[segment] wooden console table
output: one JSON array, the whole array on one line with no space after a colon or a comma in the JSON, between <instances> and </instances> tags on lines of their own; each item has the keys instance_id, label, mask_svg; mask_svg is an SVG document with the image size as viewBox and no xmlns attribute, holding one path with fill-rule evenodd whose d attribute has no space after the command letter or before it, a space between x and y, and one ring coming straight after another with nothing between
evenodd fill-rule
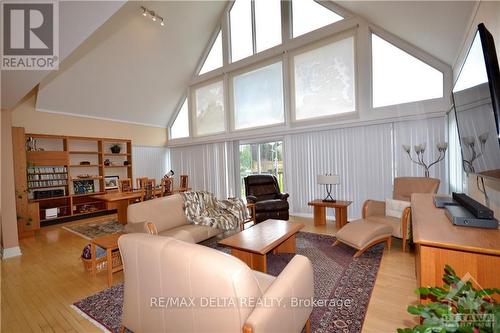
<instances>
[{"instance_id":1,"label":"wooden console table","mask_svg":"<svg viewBox=\"0 0 500 333\"><path fill-rule=\"evenodd\" d=\"M445 264L450 265L456 272L458 276L462 277L469 273L473 283L484 288L500 287L500 230L456 226L452 224L446 216L443 209L438 209L433 205L433 194L413 194L411 200L413 239L416 246L416 263L417 283L418 287L425 286L443 286L442 278ZM495 295L496 299L500 301L500 297Z\"/></svg>"},{"instance_id":2,"label":"wooden console table","mask_svg":"<svg viewBox=\"0 0 500 333\"><path fill-rule=\"evenodd\" d=\"M347 207L353 202L349 201L342 201L338 200L335 202L324 202L320 199L309 201L308 205L314 207L314 226L326 225L326 208L335 208L335 220L337 229L342 228L348 222L347 217Z\"/></svg>"}]
</instances>

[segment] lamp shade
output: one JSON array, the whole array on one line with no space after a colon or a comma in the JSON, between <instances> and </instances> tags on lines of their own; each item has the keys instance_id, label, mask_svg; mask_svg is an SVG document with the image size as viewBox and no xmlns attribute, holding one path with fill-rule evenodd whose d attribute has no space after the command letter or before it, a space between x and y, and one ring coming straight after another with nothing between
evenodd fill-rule
<instances>
[{"instance_id":1,"label":"lamp shade","mask_svg":"<svg viewBox=\"0 0 500 333\"><path fill-rule=\"evenodd\" d=\"M339 175L317 175L317 183L320 184L328 185L333 184L338 184L340 183L340 179Z\"/></svg>"}]
</instances>

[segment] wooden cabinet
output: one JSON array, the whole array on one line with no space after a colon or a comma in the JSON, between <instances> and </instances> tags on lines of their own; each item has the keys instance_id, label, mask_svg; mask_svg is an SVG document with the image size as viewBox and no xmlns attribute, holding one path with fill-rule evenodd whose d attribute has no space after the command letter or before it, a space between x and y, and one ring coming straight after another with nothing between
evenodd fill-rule
<instances>
[{"instance_id":1,"label":"wooden cabinet","mask_svg":"<svg viewBox=\"0 0 500 333\"><path fill-rule=\"evenodd\" d=\"M412 194L412 221L414 242L417 248L416 257L417 286L443 286L442 277L446 263L455 269L458 276L468 279L477 287L490 288L500 286L500 230L457 226L453 225L444 214L444 210L434 207L432 194ZM495 295L496 299L500 301L499 295Z\"/></svg>"},{"instance_id":2,"label":"wooden cabinet","mask_svg":"<svg viewBox=\"0 0 500 333\"><path fill-rule=\"evenodd\" d=\"M117 176L121 178L132 178L132 141L122 139L65 136L25 133L24 128L14 127L12 130L13 140L16 187L16 205L18 217L18 225L20 237L32 236L34 231L45 225L56 223L62 219L85 217L93 213L103 212L107 210L106 206L100 201L91 198L92 195L106 193L105 176ZM119 153L113 153L110 147L114 144L118 144L123 148ZM59 193L42 192L43 195L35 195L35 192L59 190ZM54 212L55 208L57 212L57 218L50 217L48 212ZM27 139L30 139L32 151L27 151Z\"/></svg>"}]
</instances>

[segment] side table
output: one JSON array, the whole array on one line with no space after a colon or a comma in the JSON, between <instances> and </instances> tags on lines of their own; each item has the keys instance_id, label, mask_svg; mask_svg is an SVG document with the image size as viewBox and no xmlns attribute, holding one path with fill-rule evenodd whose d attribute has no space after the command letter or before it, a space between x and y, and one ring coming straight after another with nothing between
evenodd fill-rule
<instances>
[{"instance_id":1,"label":"side table","mask_svg":"<svg viewBox=\"0 0 500 333\"><path fill-rule=\"evenodd\" d=\"M113 251L118 251L118 238L125 233L116 233L110 235L94 238L96 239L91 240L91 246L92 268L92 275L95 276L96 274L96 246L103 248L106 252L106 263L107 277L108 287L112 287L112 274L119 271L123 270L123 264L113 266L113 261L112 259Z\"/></svg>"},{"instance_id":2,"label":"side table","mask_svg":"<svg viewBox=\"0 0 500 333\"><path fill-rule=\"evenodd\" d=\"M319 199L308 202L308 206L313 206L314 210L314 226L326 225L326 208L335 208L335 220L337 229L342 228L348 222L347 217L347 207L353 202L349 201L342 201L338 200L334 202L324 202L320 199Z\"/></svg>"}]
</instances>

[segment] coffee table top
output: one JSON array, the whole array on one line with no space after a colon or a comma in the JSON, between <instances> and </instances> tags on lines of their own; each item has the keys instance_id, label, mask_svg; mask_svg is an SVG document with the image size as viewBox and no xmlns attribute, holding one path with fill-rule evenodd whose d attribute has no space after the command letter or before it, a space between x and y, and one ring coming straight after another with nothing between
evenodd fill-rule
<instances>
[{"instance_id":1,"label":"coffee table top","mask_svg":"<svg viewBox=\"0 0 500 333\"><path fill-rule=\"evenodd\" d=\"M308 205L311 206L318 206L325 207L340 208L347 207L353 202L351 201L347 201L337 200L334 202L323 202L321 199L318 199L308 202Z\"/></svg>"},{"instance_id":2,"label":"coffee table top","mask_svg":"<svg viewBox=\"0 0 500 333\"><path fill-rule=\"evenodd\" d=\"M261 254L266 254L290 237L295 234L304 227L305 224L278 220L269 219L218 242L218 244L245 251Z\"/></svg>"},{"instance_id":3,"label":"coffee table top","mask_svg":"<svg viewBox=\"0 0 500 333\"><path fill-rule=\"evenodd\" d=\"M118 238L126 233L120 232L109 235L95 238L90 241L95 244L104 249L112 249L118 248Z\"/></svg>"}]
</instances>

